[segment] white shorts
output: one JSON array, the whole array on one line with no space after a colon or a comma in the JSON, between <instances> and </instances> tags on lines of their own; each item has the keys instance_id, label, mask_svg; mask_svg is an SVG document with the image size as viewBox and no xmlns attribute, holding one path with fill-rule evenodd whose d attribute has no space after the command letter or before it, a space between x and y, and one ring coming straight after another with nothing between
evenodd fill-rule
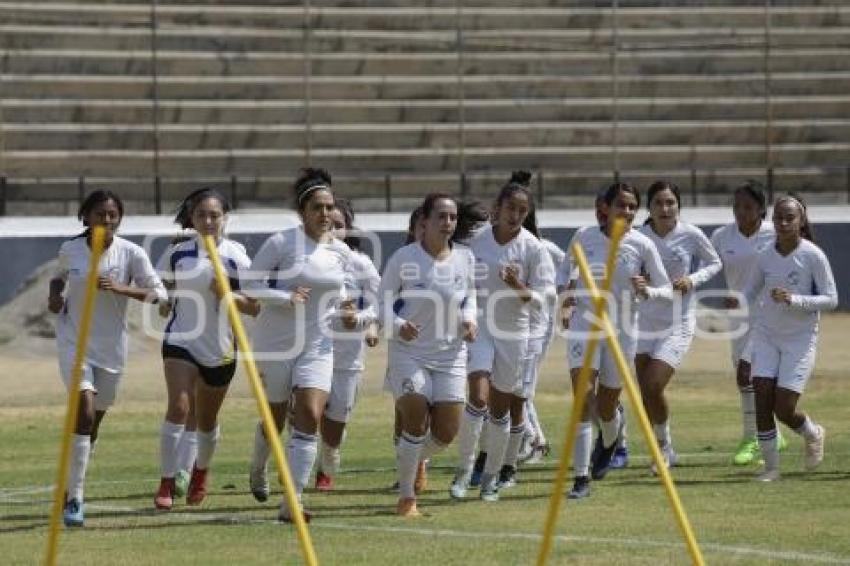
<instances>
[{"instance_id":1,"label":"white shorts","mask_svg":"<svg viewBox=\"0 0 850 566\"><path fill-rule=\"evenodd\" d=\"M336 422L347 423L355 404L359 385L362 374L362 370L355 370L333 369L332 385L324 412L325 417Z\"/></svg>"},{"instance_id":2,"label":"white shorts","mask_svg":"<svg viewBox=\"0 0 850 566\"><path fill-rule=\"evenodd\" d=\"M475 341L470 344L467 372L471 374L475 372L487 372L492 386L502 392L515 395L524 398L528 395L526 379L527 368L536 362L537 354L531 355L528 348L528 340L519 339L515 340L501 340L495 339L486 332L480 332Z\"/></svg>"},{"instance_id":3,"label":"white shorts","mask_svg":"<svg viewBox=\"0 0 850 566\"><path fill-rule=\"evenodd\" d=\"M466 366L467 350L464 342L461 347L425 355L395 341L390 341L388 353L388 374L391 390L395 400L407 394L418 394L424 396L430 404L441 403L463 403L466 399Z\"/></svg>"},{"instance_id":4,"label":"white shorts","mask_svg":"<svg viewBox=\"0 0 850 566\"><path fill-rule=\"evenodd\" d=\"M745 334L731 341L732 357L732 366L736 371L740 360L750 364L752 360L752 331L747 331Z\"/></svg>"},{"instance_id":5,"label":"white shorts","mask_svg":"<svg viewBox=\"0 0 850 566\"><path fill-rule=\"evenodd\" d=\"M647 354L650 358L661 361L675 369L680 366L691 345L694 335L694 326L693 321L683 321L671 326L667 323L648 320L641 320L639 324L640 332L636 350L636 354ZM648 332L650 336L643 337Z\"/></svg>"},{"instance_id":6,"label":"white shorts","mask_svg":"<svg viewBox=\"0 0 850 566\"><path fill-rule=\"evenodd\" d=\"M529 363L525 365L525 370L523 378L523 393L522 397L526 399L533 399L539 378L540 368L547 346L545 339L531 339L528 348Z\"/></svg>"},{"instance_id":7,"label":"white shorts","mask_svg":"<svg viewBox=\"0 0 850 566\"><path fill-rule=\"evenodd\" d=\"M610 389L622 389L622 382L618 367L606 340L601 337L591 363L591 368L599 372L598 383ZM590 323L583 318L574 316L570 323L570 335L568 335L567 346L568 364L570 370L583 367L584 355L587 345L587 335L590 330ZM622 330L618 330L618 341L631 371L634 372L634 357L637 345L637 341L635 337L628 334Z\"/></svg>"},{"instance_id":8,"label":"white shorts","mask_svg":"<svg viewBox=\"0 0 850 566\"><path fill-rule=\"evenodd\" d=\"M107 411L114 403L117 395L122 373L97 367L84 362L81 368L82 372L80 386L80 391L94 391L95 411ZM71 380L71 376L75 354L73 351L69 353L60 353L59 358L60 372L64 385L68 390Z\"/></svg>"},{"instance_id":9,"label":"white shorts","mask_svg":"<svg viewBox=\"0 0 850 566\"><path fill-rule=\"evenodd\" d=\"M751 376L756 377L775 379L777 386L798 393L802 393L813 370L816 356L817 334L789 340L785 337L778 341L761 331L757 330L753 332L752 349L752 361Z\"/></svg>"},{"instance_id":10,"label":"white shorts","mask_svg":"<svg viewBox=\"0 0 850 566\"><path fill-rule=\"evenodd\" d=\"M297 388L314 388L327 392L331 390L333 370L333 350L323 350L317 351L312 349L301 353L291 360L258 360L257 363L269 403L282 403L288 401L293 390Z\"/></svg>"}]
</instances>

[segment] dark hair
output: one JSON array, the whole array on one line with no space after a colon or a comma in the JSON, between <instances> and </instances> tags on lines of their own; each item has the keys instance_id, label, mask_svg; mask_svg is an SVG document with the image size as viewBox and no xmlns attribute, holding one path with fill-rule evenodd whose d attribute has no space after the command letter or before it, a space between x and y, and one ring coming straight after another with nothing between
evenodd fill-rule
<instances>
[{"instance_id":1,"label":"dark hair","mask_svg":"<svg viewBox=\"0 0 850 566\"><path fill-rule=\"evenodd\" d=\"M800 233L801 237L812 242L815 241L814 231L808 218L807 211L807 206L804 200L796 192L789 192L788 194L780 197L777 200L774 204L774 210L781 202L793 202L799 206L801 211L801 222Z\"/></svg>"},{"instance_id":2,"label":"dark hair","mask_svg":"<svg viewBox=\"0 0 850 566\"><path fill-rule=\"evenodd\" d=\"M748 181L734 190L734 195L742 194L747 196L756 202L761 210L761 217L763 220L766 216L767 210L767 198L763 187L761 183L755 180L748 180Z\"/></svg>"},{"instance_id":3,"label":"dark hair","mask_svg":"<svg viewBox=\"0 0 850 566\"><path fill-rule=\"evenodd\" d=\"M496 199L496 206L500 206L504 201L512 196L517 192L521 192L525 194L529 202L530 208L530 214L534 209L534 199L530 187L530 183L532 176L530 172L523 170L513 171L507 183L501 189Z\"/></svg>"},{"instance_id":4,"label":"dark hair","mask_svg":"<svg viewBox=\"0 0 850 566\"><path fill-rule=\"evenodd\" d=\"M123 203L118 195L109 190L96 190L89 194L80 205L77 215L78 219L82 221L84 226L88 227L88 223L86 217L96 205L112 200L116 205L119 211L119 218L123 218L124 212Z\"/></svg>"},{"instance_id":5,"label":"dark hair","mask_svg":"<svg viewBox=\"0 0 850 566\"><path fill-rule=\"evenodd\" d=\"M428 218L433 210L437 201L445 199L452 201L457 205L457 200L452 196L446 193L436 192L427 194L420 207L422 218Z\"/></svg>"},{"instance_id":6,"label":"dark hair","mask_svg":"<svg viewBox=\"0 0 850 566\"><path fill-rule=\"evenodd\" d=\"M346 236L343 241L352 249L360 250L361 242L361 238L350 232L358 230L354 228L354 220L355 214L351 201L342 197L335 197L334 206L342 214L346 230Z\"/></svg>"},{"instance_id":7,"label":"dark hair","mask_svg":"<svg viewBox=\"0 0 850 566\"><path fill-rule=\"evenodd\" d=\"M174 221L177 224L183 229L187 229L192 228L192 215L197 205L208 198L213 198L219 201L224 212L228 213L231 209L228 199L219 191L211 187L204 187L194 191L186 196L178 208Z\"/></svg>"},{"instance_id":8,"label":"dark hair","mask_svg":"<svg viewBox=\"0 0 850 566\"><path fill-rule=\"evenodd\" d=\"M409 244L415 242L415 228L417 223L421 220L422 216L422 209L421 205L413 210L410 215L408 227L405 244Z\"/></svg>"},{"instance_id":9,"label":"dark hair","mask_svg":"<svg viewBox=\"0 0 850 566\"><path fill-rule=\"evenodd\" d=\"M475 200L460 203L458 207L458 220L456 229L453 236L453 240L462 242L468 240L473 234L476 227L489 220L489 211L481 201Z\"/></svg>"},{"instance_id":10,"label":"dark hair","mask_svg":"<svg viewBox=\"0 0 850 566\"><path fill-rule=\"evenodd\" d=\"M317 168L304 168L300 172L293 186L295 194L296 208L299 212L304 210L310 195L320 188L324 188L331 192L332 183L331 176L325 169Z\"/></svg>"},{"instance_id":11,"label":"dark hair","mask_svg":"<svg viewBox=\"0 0 850 566\"><path fill-rule=\"evenodd\" d=\"M531 208L524 221L522 226L533 235L538 239L542 238L537 222L536 215L536 210L533 208Z\"/></svg>"},{"instance_id":12,"label":"dark hair","mask_svg":"<svg viewBox=\"0 0 850 566\"><path fill-rule=\"evenodd\" d=\"M608 205L612 205L617 196L622 192L630 193L636 198L638 208L640 205L640 191L635 187L627 183L619 182L615 182L605 190L603 198L604 202Z\"/></svg>"},{"instance_id":13,"label":"dark hair","mask_svg":"<svg viewBox=\"0 0 850 566\"><path fill-rule=\"evenodd\" d=\"M679 187L675 184L669 181L661 180L657 180L651 184L647 190L647 208L649 209L653 199L656 195L656 194L665 190L669 190L673 193L677 203L677 205L681 210L681 196Z\"/></svg>"}]
</instances>

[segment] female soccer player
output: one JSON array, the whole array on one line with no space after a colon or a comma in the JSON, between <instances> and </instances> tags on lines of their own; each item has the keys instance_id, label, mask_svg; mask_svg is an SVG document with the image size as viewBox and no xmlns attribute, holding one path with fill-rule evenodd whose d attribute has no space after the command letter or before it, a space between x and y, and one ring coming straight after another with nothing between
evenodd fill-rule
<instances>
[{"instance_id":1,"label":"female soccer player","mask_svg":"<svg viewBox=\"0 0 850 566\"><path fill-rule=\"evenodd\" d=\"M168 406L160 433L160 460L161 482L153 503L160 510L171 510L176 492L175 477L178 470L179 449L191 406L195 411L198 447L187 492L187 504L199 505L206 496L209 466L220 435L217 416L236 369L236 348L231 326L221 302L221 294L202 237L212 236L234 292L233 297L240 312L255 316L259 310L258 302L241 295L241 279L251 263L242 245L223 236L229 205L225 197L212 188L202 188L186 196L174 220L184 230L194 230L195 236L170 248L165 279L174 299L160 313L171 311L162 346L163 365L168 394Z\"/></svg>"},{"instance_id":2,"label":"female soccer player","mask_svg":"<svg viewBox=\"0 0 850 566\"><path fill-rule=\"evenodd\" d=\"M73 439L64 516L65 526L84 526L84 482L91 446L91 436L95 434L104 416L115 400L127 354L126 312L129 299L144 301L166 300L166 292L149 259L141 247L116 235L123 216L123 204L115 192L99 190L92 193L81 204L78 214L86 229L82 234L63 243L59 251L59 267L49 286L48 309L57 315L56 332L61 377L68 388L70 382L91 254L91 227L102 226L105 231L105 248L99 263L99 274L90 335L83 364L78 418Z\"/></svg>"},{"instance_id":3,"label":"female soccer player","mask_svg":"<svg viewBox=\"0 0 850 566\"><path fill-rule=\"evenodd\" d=\"M421 207L424 229L422 239L398 250L388 260L379 290L379 313L385 329L391 332L388 355L388 367L393 394L402 423L402 433L397 446L399 493L397 513L405 517L418 517L414 485L417 472L423 462L447 446L457 434L465 393L467 342L473 341L477 333L474 276L474 258L467 247L450 242L457 224L458 210L456 201L446 194L434 193L427 196Z\"/></svg>"},{"instance_id":4,"label":"female soccer player","mask_svg":"<svg viewBox=\"0 0 850 566\"><path fill-rule=\"evenodd\" d=\"M629 184L615 183L609 187L604 196L606 210L605 225L581 228L574 234L570 247L576 242L580 243L585 251L592 273L601 275L604 271L610 244L608 236L617 218L624 219L629 227L618 248L615 270L611 275L611 295L613 303L607 309L614 314L612 322L618 333L617 338L627 360L633 359L636 347L636 327L637 311L634 305L638 299L672 298L672 289L657 250L652 241L631 226L640 203L639 191ZM607 469L616 446L620 426L619 397L622 385L620 376L611 351L604 339L599 344L592 362L593 369L591 386L577 433L574 455L575 482L567 497L578 500L590 495L589 469L591 464L592 428L591 417L595 406L603 442L593 461L594 477L601 479ZM576 395L576 382L584 360L584 354L591 327L593 307L583 280L579 278L576 285L576 307L570 322L570 339L568 343L568 357L574 395ZM571 256L567 255L562 272L569 274L575 264ZM648 282L640 273L648 273L652 286Z\"/></svg>"},{"instance_id":5,"label":"female soccer player","mask_svg":"<svg viewBox=\"0 0 850 566\"><path fill-rule=\"evenodd\" d=\"M356 260L348 246L333 236L332 216L335 205L330 176L324 169L304 169L294 185L296 205L302 224L273 235L265 242L254 258L251 268L252 282L246 293L262 302L262 308L255 327L253 340L261 375L277 429L282 430L290 401L294 406L293 430L287 445L287 457L299 499L309 480L317 452L319 424L331 390L333 371L333 336L331 324L345 295L344 282ZM255 498L263 502L268 496L269 490L266 470L270 446L258 422L250 470L250 486ZM285 499L281 505L278 519L290 523L294 514L301 511L290 509ZM305 521L311 518L310 513L303 510Z\"/></svg>"},{"instance_id":6,"label":"female soccer player","mask_svg":"<svg viewBox=\"0 0 850 566\"><path fill-rule=\"evenodd\" d=\"M838 302L836 286L828 259L820 248L814 244L805 205L800 199L790 195L779 198L774 206L773 223L776 233L775 244L758 253L753 276L744 293L749 305L754 305L756 310L752 341L752 371L756 402L758 441L765 465L757 480L769 482L780 479L776 418L804 438L805 469L814 470L821 462L824 455L825 429L796 408L814 366L820 313L835 308Z\"/></svg>"},{"instance_id":7,"label":"female soccer player","mask_svg":"<svg viewBox=\"0 0 850 566\"><path fill-rule=\"evenodd\" d=\"M549 254L537 238L522 226L533 207L533 197L527 183L530 175L523 171L514 174L498 195L495 205L491 228L480 232L469 242L476 260L476 282L483 308L479 321L480 335L470 349L468 368L468 400L463 418L459 443L460 459L457 472L450 489L451 495L459 499L464 498L470 482L476 446L488 411L485 451L487 455L481 479L481 498L486 501L499 500L498 481L509 441L516 443L517 449L525 430L524 405L531 384L525 382L530 373L526 369L536 358L528 349L531 310L542 308L548 296L554 295L554 268Z\"/></svg>"},{"instance_id":8,"label":"female soccer player","mask_svg":"<svg viewBox=\"0 0 850 566\"><path fill-rule=\"evenodd\" d=\"M722 269L721 261L707 237L699 228L680 220L681 200L679 188L674 184L664 181L656 181L649 187L647 196L650 218L639 230L651 240L660 254L663 266L675 292L674 301L659 299L642 301L639 308L639 337L635 362L637 377L645 407L657 440L668 466L676 465L677 457L672 444L669 423L669 409L664 391L690 347L696 324L694 295L692 291L708 281ZM698 259L699 269L692 272L691 268Z\"/></svg>"},{"instance_id":9,"label":"female soccer player","mask_svg":"<svg viewBox=\"0 0 850 566\"><path fill-rule=\"evenodd\" d=\"M713 234L711 240L722 261L726 284L729 291L739 293L743 291L755 268L757 254L773 244L775 233L771 222L764 220L766 215L766 196L761 187L752 181L735 189L733 205L734 222L718 228ZM733 457L734 465L748 465L756 460L759 452L756 429L755 395L751 378L751 352L750 343L754 309L749 307L747 320L736 319L740 326L732 329L741 334L732 340L732 366L735 372L740 398L742 421L742 437ZM738 300L730 296L726 301L726 308L738 308ZM781 451L786 441L778 433L778 443Z\"/></svg>"},{"instance_id":10,"label":"female soccer player","mask_svg":"<svg viewBox=\"0 0 850 566\"><path fill-rule=\"evenodd\" d=\"M374 348L378 342L377 314L374 306L380 281L380 277L371 259L359 250L359 238L353 233L354 211L348 200L337 197L331 217L335 236L347 244L353 251L355 260L350 273L346 273L345 282L350 307L346 319L334 325L333 379L328 401L322 416L321 429L321 445L315 486L320 491L330 491L333 487L333 479L338 470L340 462L340 447L348 420L353 409L364 366L365 351L364 344Z\"/></svg>"}]
</instances>

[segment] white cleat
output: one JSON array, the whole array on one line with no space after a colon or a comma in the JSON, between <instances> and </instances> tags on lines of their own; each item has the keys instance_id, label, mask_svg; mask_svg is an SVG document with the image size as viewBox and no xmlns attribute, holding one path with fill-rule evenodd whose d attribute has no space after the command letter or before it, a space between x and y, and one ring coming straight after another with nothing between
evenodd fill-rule
<instances>
[{"instance_id":1,"label":"white cleat","mask_svg":"<svg viewBox=\"0 0 850 566\"><path fill-rule=\"evenodd\" d=\"M455 476L450 487L450 496L456 500L462 500L466 498L467 492L469 487L470 473L462 471L458 471Z\"/></svg>"},{"instance_id":2,"label":"white cleat","mask_svg":"<svg viewBox=\"0 0 850 566\"><path fill-rule=\"evenodd\" d=\"M825 430L822 426L817 425L818 435L812 439L805 439L804 446L804 457L806 469L810 471L818 467L823 460L824 454Z\"/></svg>"},{"instance_id":3,"label":"white cleat","mask_svg":"<svg viewBox=\"0 0 850 566\"><path fill-rule=\"evenodd\" d=\"M756 481L765 483L778 481L781 477L778 469L766 469L756 477Z\"/></svg>"},{"instance_id":4,"label":"white cleat","mask_svg":"<svg viewBox=\"0 0 850 566\"><path fill-rule=\"evenodd\" d=\"M661 449L663 460L667 468L670 469L678 464L679 459L677 454L671 445ZM658 470L654 462L651 466L651 471L652 475L657 476L658 474Z\"/></svg>"}]
</instances>

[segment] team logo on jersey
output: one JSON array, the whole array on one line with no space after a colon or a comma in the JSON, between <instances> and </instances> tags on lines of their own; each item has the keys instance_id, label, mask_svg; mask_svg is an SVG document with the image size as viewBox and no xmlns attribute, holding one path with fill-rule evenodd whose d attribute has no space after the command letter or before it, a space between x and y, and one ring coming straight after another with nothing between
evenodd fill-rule
<instances>
[{"instance_id":1,"label":"team logo on jersey","mask_svg":"<svg viewBox=\"0 0 850 566\"><path fill-rule=\"evenodd\" d=\"M402 390L403 394L411 394L415 393L415 386L412 379L408 378L403 381L402 386Z\"/></svg>"},{"instance_id":2,"label":"team logo on jersey","mask_svg":"<svg viewBox=\"0 0 850 566\"><path fill-rule=\"evenodd\" d=\"M786 279L789 285L796 287L799 283L800 279L800 274L796 270L792 270L792 271L788 273Z\"/></svg>"},{"instance_id":3,"label":"team logo on jersey","mask_svg":"<svg viewBox=\"0 0 850 566\"><path fill-rule=\"evenodd\" d=\"M577 342L571 346L571 353L574 358L578 358L582 356L583 354L583 346L581 343Z\"/></svg>"}]
</instances>

